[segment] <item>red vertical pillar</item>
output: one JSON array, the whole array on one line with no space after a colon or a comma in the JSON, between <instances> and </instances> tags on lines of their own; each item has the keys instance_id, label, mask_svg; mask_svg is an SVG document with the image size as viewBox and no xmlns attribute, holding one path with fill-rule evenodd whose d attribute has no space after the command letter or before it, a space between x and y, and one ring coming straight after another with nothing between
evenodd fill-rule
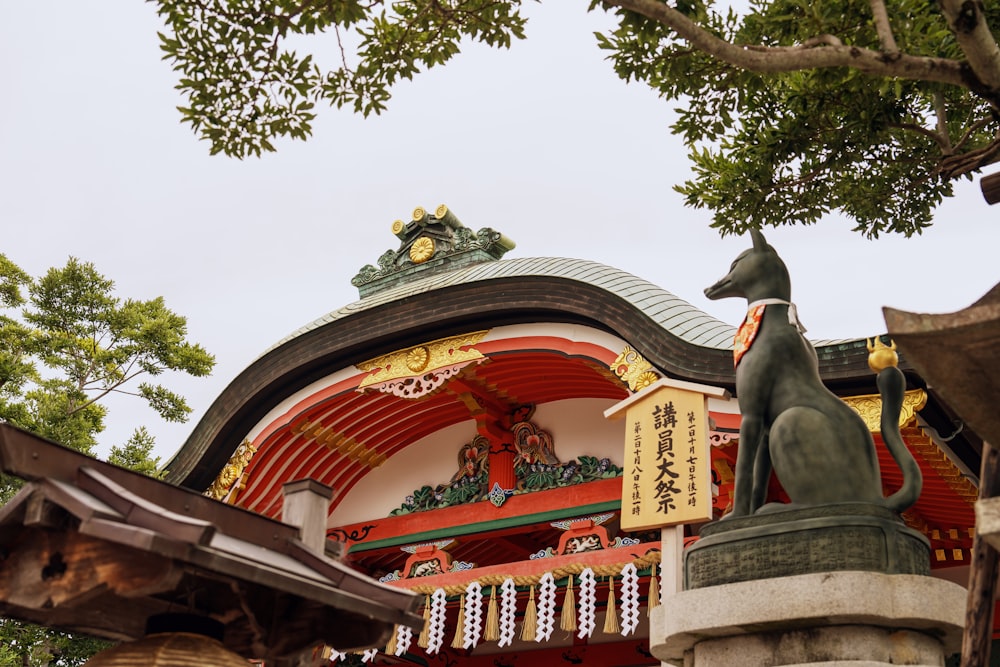
<instances>
[{"instance_id":1,"label":"red vertical pillar","mask_svg":"<svg viewBox=\"0 0 1000 667\"><path fill-rule=\"evenodd\" d=\"M489 465L489 479L488 488L492 489L496 483L504 490L510 490L516 488L516 477L514 469L514 462L515 452L512 440L496 441L491 437L490 442Z\"/></svg>"}]
</instances>

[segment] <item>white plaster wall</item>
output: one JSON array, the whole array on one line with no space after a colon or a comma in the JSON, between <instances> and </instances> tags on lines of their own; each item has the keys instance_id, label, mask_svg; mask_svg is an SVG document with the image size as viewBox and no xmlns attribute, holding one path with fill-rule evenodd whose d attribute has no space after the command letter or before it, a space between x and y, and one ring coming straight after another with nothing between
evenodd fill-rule
<instances>
[{"instance_id":1,"label":"white plaster wall","mask_svg":"<svg viewBox=\"0 0 1000 667\"><path fill-rule=\"evenodd\" d=\"M405 497L424 485L435 486L449 481L458 468L457 454L460 447L476 435L475 421L470 420L437 432L417 442L395 455L356 484L331 515L329 525L338 526L385 517L402 503ZM582 455L608 458L617 465L621 465L624 451L624 421L607 421L602 413L616 402L604 399L572 399L539 405L532 419L535 424L552 435L556 454L563 461L573 460Z\"/></svg>"}]
</instances>

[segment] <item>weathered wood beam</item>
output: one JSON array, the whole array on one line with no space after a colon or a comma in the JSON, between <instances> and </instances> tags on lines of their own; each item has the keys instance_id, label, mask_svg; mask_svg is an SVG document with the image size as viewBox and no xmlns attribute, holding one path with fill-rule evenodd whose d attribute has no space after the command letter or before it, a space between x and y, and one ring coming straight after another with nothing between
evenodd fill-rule
<instances>
[{"instance_id":1,"label":"weathered wood beam","mask_svg":"<svg viewBox=\"0 0 1000 667\"><path fill-rule=\"evenodd\" d=\"M982 177L980 181L981 189L984 197L988 204L992 205L1000 202L1000 172Z\"/></svg>"},{"instance_id":2,"label":"weathered wood beam","mask_svg":"<svg viewBox=\"0 0 1000 667\"><path fill-rule=\"evenodd\" d=\"M121 596L132 598L172 590L181 578L182 572L171 560L154 554L141 552L76 533L27 528L15 540L5 545L7 555L0 572L0 599L5 605L37 610L84 604L89 597L111 590Z\"/></svg>"},{"instance_id":3,"label":"weathered wood beam","mask_svg":"<svg viewBox=\"0 0 1000 667\"><path fill-rule=\"evenodd\" d=\"M973 544L966 616L960 667L984 667L989 665L998 570L998 552L996 547L1000 545L1000 503L1000 466L1000 450L984 442L980 475L979 500L976 507L977 519L977 529Z\"/></svg>"}]
</instances>

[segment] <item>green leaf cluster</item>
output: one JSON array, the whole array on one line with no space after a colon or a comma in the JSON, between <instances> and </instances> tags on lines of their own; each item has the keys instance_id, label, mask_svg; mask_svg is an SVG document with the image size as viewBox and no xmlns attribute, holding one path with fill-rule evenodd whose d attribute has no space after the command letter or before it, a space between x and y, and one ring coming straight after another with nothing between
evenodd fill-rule
<instances>
[{"instance_id":1,"label":"green leaf cluster","mask_svg":"<svg viewBox=\"0 0 1000 667\"><path fill-rule=\"evenodd\" d=\"M621 79L644 81L666 99L683 101L672 129L688 145L693 177L675 188L689 206L713 210L713 225L723 233L741 233L750 227L813 223L835 210L856 221L856 230L872 238L888 231L910 236L930 225L933 209L952 192L953 177L963 175L947 169L956 156L982 149L995 141L1000 123L991 105L965 88L915 80L872 76L848 67L807 69L762 75L729 64L691 46L662 24L626 10L619 10L619 28L597 38ZM702 26L712 34L732 44L792 48L819 36L833 36L844 45L880 51L868 1L755 0L743 15L706 8ZM899 0L887 4L899 49L914 55L958 59L963 57L935 2Z\"/></svg>"},{"instance_id":2,"label":"green leaf cluster","mask_svg":"<svg viewBox=\"0 0 1000 667\"><path fill-rule=\"evenodd\" d=\"M116 297L113 282L99 273L92 264L70 258L64 267L50 269L45 275L34 281L4 256L0 255L0 387L0 419L86 453L91 453L99 433L103 430L107 409L100 401L113 392L138 396L167 421L185 421L190 410L183 397L160 384L138 381L142 378L153 378L169 370L200 377L209 374L215 359L199 345L187 341L186 319L170 311L160 297L144 301Z\"/></svg>"},{"instance_id":3,"label":"green leaf cluster","mask_svg":"<svg viewBox=\"0 0 1000 667\"><path fill-rule=\"evenodd\" d=\"M432 66L443 64L459 53L463 40L474 40L498 47L509 47L513 38L524 38L518 0L404 0L388 3L372 0L336 0L321 2L309 0L156 0L167 31L159 35L162 50L180 76L178 87L189 102L179 109L183 118L201 138L212 142L210 151L240 158L275 150L273 140L281 136L304 140L311 135L315 104L321 100L338 107L347 106L366 115L384 110L394 84ZM314 63L311 55L301 56L284 45L289 38L330 32L339 42L343 59L339 66L325 73ZM348 62L350 50L357 62Z\"/></svg>"},{"instance_id":4,"label":"green leaf cluster","mask_svg":"<svg viewBox=\"0 0 1000 667\"><path fill-rule=\"evenodd\" d=\"M97 652L111 646L109 642L86 636L70 634L12 620L0 618L0 667L81 667Z\"/></svg>"},{"instance_id":5,"label":"green leaf cluster","mask_svg":"<svg viewBox=\"0 0 1000 667\"><path fill-rule=\"evenodd\" d=\"M945 85L899 69L899 76L864 74L873 67L781 68L778 73L758 74L724 60L707 45L692 46L656 15L660 3L650 0L591 0L590 7L615 11L620 25L597 39L620 78L647 83L663 97L680 103L671 129L685 140L693 166L691 179L677 186L687 205L714 211L714 225L723 235L765 225L810 224L836 210L855 220L856 230L872 238L887 232L912 235L928 227L934 208L952 192L952 183L1000 159L1000 90L986 89L972 72L937 0L885 0L895 46L879 38L870 0L751 0L748 11L719 10L711 0L681 0L663 5L703 33L752 52L822 49L833 45L878 53L885 64L905 56L946 59L965 73ZM276 137L307 138L311 132L315 104L322 100L367 115L385 110L394 85L434 66L445 64L470 40L505 48L525 35L519 0L155 0L168 29L160 35L162 49L180 75L179 88L190 102L180 112L200 137L211 142L211 151L241 158L273 150ZM339 66L327 72L286 46L288 39L315 34L333 34L343 55ZM981 6L988 25L1000 25L1000 5Z\"/></svg>"}]
</instances>

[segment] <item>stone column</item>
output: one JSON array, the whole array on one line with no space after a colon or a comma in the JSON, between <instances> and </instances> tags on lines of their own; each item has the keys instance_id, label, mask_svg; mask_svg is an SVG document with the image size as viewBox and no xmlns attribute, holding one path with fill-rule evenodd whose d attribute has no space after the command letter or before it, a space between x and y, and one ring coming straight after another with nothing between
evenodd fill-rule
<instances>
[{"instance_id":1,"label":"stone column","mask_svg":"<svg viewBox=\"0 0 1000 667\"><path fill-rule=\"evenodd\" d=\"M282 489L283 495L282 522L299 527L301 541L309 548L319 554L323 554L326 541L326 533L328 513L333 491L330 487L324 485L312 479L303 479L284 483Z\"/></svg>"}]
</instances>

